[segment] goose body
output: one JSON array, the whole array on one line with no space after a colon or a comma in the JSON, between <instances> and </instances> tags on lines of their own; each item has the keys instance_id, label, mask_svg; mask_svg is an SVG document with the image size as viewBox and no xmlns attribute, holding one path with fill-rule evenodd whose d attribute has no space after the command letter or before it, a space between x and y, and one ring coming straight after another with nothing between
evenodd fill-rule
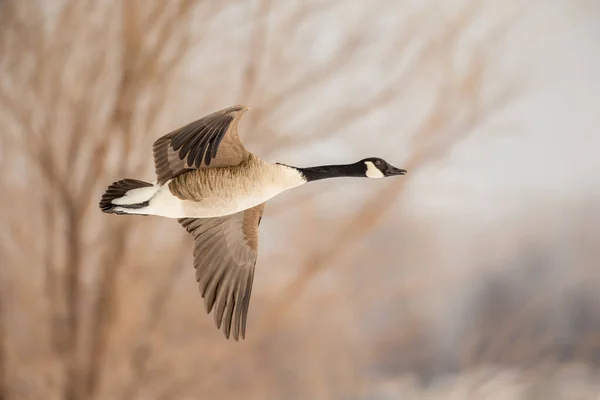
<instances>
[{"instance_id":1,"label":"goose body","mask_svg":"<svg viewBox=\"0 0 600 400\"><path fill-rule=\"evenodd\" d=\"M241 142L237 133L238 120L249 107L235 106L208 115L159 138L152 146L157 177L155 184L133 179L125 179L112 183L101 198L99 206L104 213L152 215L176 219L194 238L194 265L199 286L208 313L214 310L216 328L222 328L227 339L232 334L235 340L245 337L246 322L258 249L258 229L266 201L283 192L312 181L337 177L356 177L379 178L405 174L406 171L392 166L380 158L367 158L352 164L319 166L303 168L265 161L248 151Z\"/></svg>"},{"instance_id":2,"label":"goose body","mask_svg":"<svg viewBox=\"0 0 600 400\"><path fill-rule=\"evenodd\" d=\"M192 170L168 181L162 186L156 185L150 188L135 189L131 195L141 195L137 199L125 197L112 202L116 204L122 204L122 207L115 207L116 212L135 214L155 215L170 218L203 218L216 217L233 214L254 207L287 190L308 182L299 171L293 168L279 164L268 163L250 154L249 159L236 166L199 169ZM143 200L148 200L148 206L128 210L127 203L136 202L145 196L150 196Z\"/></svg>"}]
</instances>

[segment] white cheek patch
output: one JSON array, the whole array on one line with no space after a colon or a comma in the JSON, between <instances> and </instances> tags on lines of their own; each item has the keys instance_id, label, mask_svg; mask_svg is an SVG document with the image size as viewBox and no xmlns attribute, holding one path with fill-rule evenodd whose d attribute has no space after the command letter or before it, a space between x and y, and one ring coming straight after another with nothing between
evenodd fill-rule
<instances>
[{"instance_id":1,"label":"white cheek patch","mask_svg":"<svg viewBox=\"0 0 600 400\"><path fill-rule=\"evenodd\" d=\"M384 174L370 161L366 161L365 163L367 167L366 176L369 178L384 178Z\"/></svg>"}]
</instances>

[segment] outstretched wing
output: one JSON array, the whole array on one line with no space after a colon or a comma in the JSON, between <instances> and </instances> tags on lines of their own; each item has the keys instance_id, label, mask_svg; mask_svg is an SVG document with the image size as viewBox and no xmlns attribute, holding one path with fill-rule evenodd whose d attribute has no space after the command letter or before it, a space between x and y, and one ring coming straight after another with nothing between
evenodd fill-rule
<instances>
[{"instance_id":1,"label":"outstretched wing","mask_svg":"<svg viewBox=\"0 0 600 400\"><path fill-rule=\"evenodd\" d=\"M264 210L265 202L250 209L228 216L212 218L186 218L178 220L187 231L191 233L195 242L194 253L194 265L199 289L204 300L207 313L211 312L214 307L214 320L218 329L222 329L227 340L233 332L233 339L245 338L246 323L257 256L258 238L258 228Z\"/></svg>"},{"instance_id":2,"label":"outstretched wing","mask_svg":"<svg viewBox=\"0 0 600 400\"><path fill-rule=\"evenodd\" d=\"M162 185L169 180L191 169L211 167L233 166L238 165L248 159L249 153L241 142L237 132L237 126L240 118L249 108L245 106L239 105L218 111L186 125L157 139L153 145L153 151L158 184Z\"/></svg>"}]
</instances>

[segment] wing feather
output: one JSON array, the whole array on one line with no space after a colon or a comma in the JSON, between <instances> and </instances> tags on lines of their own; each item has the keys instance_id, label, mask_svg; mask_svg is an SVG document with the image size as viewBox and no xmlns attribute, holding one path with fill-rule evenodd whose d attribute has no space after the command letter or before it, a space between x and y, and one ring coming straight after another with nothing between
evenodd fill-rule
<instances>
[{"instance_id":1,"label":"wing feather","mask_svg":"<svg viewBox=\"0 0 600 400\"><path fill-rule=\"evenodd\" d=\"M194 265L200 292L204 300L207 313L214 312L214 319L216 327L222 330L227 339L232 335L236 341L245 338L246 324L257 256L258 238L258 229L264 209L265 203L236 214L214 218L186 218L177 220L194 238Z\"/></svg>"},{"instance_id":2,"label":"wing feather","mask_svg":"<svg viewBox=\"0 0 600 400\"><path fill-rule=\"evenodd\" d=\"M153 145L153 152L158 183L162 185L169 180L192 169L238 165L248 159L249 153L242 143L237 132L237 126L240 118L249 107L238 105L215 112L190 123L167 134L156 140Z\"/></svg>"}]
</instances>

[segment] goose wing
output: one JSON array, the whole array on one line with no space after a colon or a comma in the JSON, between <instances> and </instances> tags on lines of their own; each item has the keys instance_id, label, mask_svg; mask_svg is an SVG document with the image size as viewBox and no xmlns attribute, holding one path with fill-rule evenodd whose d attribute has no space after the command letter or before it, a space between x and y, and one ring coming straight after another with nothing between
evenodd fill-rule
<instances>
[{"instance_id":1,"label":"goose wing","mask_svg":"<svg viewBox=\"0 0 600 400\"><path fill-rule=\"evenodd\" d=\"M213 218L186 218L177 220L193 237L195 242L194 251L194 267L196 271L196 278L208 314L214 309L214 318L217 328L222 329L225 336L228 340L231 333L236 341L240 338L245 339L246 321L247 317L257 256L258 238L258 228L264 210L265 202L250 209L231 215Z\"/></svg>"},{"instance_id":2,"label":"goose wing","mask_svg":"<svg viewBox=\"0 0 600 400\"><path fill-rule=\"evenodd\" d=\"M235 166L248 159L249 153L240 140L237 131L237 126L240 118L249 107L238 105L215 112L171 132L156 140L153 145L153 152L157 177L160 185L177 176L191 169L212 167Z\"/></svg>"}]
</instances>

